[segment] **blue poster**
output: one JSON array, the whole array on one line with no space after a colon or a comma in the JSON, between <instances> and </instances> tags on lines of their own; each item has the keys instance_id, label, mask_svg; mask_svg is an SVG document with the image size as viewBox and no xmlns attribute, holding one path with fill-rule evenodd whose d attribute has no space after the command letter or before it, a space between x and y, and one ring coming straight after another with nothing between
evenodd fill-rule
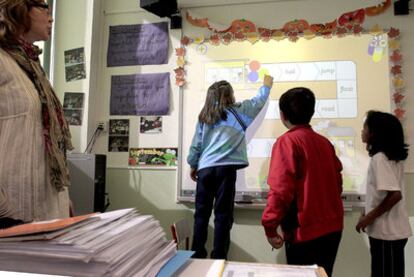
<instances>
[{"instance_id":1,"label":"blue poster","mask_svg":"<svg viewBox=\"0 0 414 277\"><path fill-rule=\"evenodd\" d=\"M159 22L161 23L144 24L128 25L110 26L109 35L109 42L107 56L107 66L109 67L120 66L141 65L168 64L168 49L169 45L168 26L168 22Z\"/></svg>"},{"instance_id":2,"label":"blue poster","mask_svg":"<svg viewBox=\"0 0 414 277\"><path fill-rule=\"evenodd\" d=\"M126 75L112 76L111 81L110 114L111 115L167 115L169 111L170 73L154 73L150 74L138 74Z\"/></svg>"}]
</instances>

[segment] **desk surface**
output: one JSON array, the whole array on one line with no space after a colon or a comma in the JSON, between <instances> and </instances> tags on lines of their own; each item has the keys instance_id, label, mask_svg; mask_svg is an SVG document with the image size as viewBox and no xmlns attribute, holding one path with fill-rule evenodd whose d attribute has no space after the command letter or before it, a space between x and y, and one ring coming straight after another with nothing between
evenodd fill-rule
<instances>
[{"instance_id":1,"label":"desk surface","mask_svg":"<svg viewBox=\"0 0 414 277\"><path fill-rule=\"evenodd\" d=\"M224 264L224 271L222 277L240 277L244 276L249 277L268 276L293 277L295 276L324 277L328 276L323 268L314 266L297 266L254 263L249 263L226 261ZM213 276L211 269L216 260L206 259L190 259L180 270L175 273L174 277Z\"/></svg>"},{"instance_id":2,"label":"desk surface","mask_svg":"<svg viewBox=\"0 0 414 277\"><path fill-rule=\"evenodd\" d=\"M215 277L219 276L226 277L258 277L262 276L283 277L295 277L299 276L304 277L328 277L323 268L314 266L294 266L270 264L251 263L233 262L225 262L223 260L201 259L189 259L185 265L180 268L172 277L195 277L193 276L202 277ZM62 275L49 275L29 273L12 272L0 271L0 276L9 277L57 277ZM224 262L224 272L222 267L219 273L215 270L210 270L214 267L213 264L220 261Z\"/></svg>"}]
</instances>

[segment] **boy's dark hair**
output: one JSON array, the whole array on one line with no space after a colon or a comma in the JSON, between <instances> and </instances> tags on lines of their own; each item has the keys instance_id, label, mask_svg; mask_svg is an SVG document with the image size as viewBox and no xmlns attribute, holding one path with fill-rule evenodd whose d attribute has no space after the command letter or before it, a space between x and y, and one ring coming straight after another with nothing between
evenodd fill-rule
<instances>
[{"instance_id":1,"label":"boy's dark hair","mask_svg":"<svg viewBox=\"0 0 414 277\"><path fill-rule=\"evenodd\" d=\"M404 141L404 134L401 122L393 114L371 110L367 112L365 123L368 129L367 148L369 155L372 156L379 152L383 152L389 160L398 161L407 159L408 154L408 145Z\"/></svg>"},{"instance_id":2,"label":"boy's dark hair","mask_svg":"<svg viewBox=\"0 0 414 277\"><path fill-rule=\"evenodd\" d=\"M226 120L227 118L227 114L225 109L229 106L235 103L234 92L232 86L225 80L216 82L209 87L207 92L206 99L204 106L201 111L199 115L199 121L203 123L211 125L216 123L219 119Z\"/></svg>"},{"instance_id":3,"label":"boy's dark hair","mask_svg":"<svg viewBox=\"0 0 414 277\"><path fill-rule=\"evenodd\" d=\"M303 124L308 124L310 121L314 113L315 101L315 97L313 93L310 89L303 87L297 87L288 90L280 97L279 102L279 108L283 113L285 117L290 123L294 125Z\"/></svg>"}]
</instances>

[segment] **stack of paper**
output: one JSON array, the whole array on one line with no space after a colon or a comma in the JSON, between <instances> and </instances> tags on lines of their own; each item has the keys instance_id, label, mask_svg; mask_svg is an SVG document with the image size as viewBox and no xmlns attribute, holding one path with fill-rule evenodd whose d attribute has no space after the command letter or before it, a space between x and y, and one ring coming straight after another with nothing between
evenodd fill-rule
<instances>
[{"instance_id":1,"label":"stack of paper","mask_svg":"<svg viewBox=\"0 0 414 277\"><path fill-rule=\"evenodd\" d=\"M26 224L6 229L0 231L0 270L49 274L76 276L155 276L163 265L176 254L176 246L174 242L166 239L165 234L158 221L148 215L140 215L133 209L126 209L106 213L86 215L72 218Z\"/></svg>"}]
</instances>

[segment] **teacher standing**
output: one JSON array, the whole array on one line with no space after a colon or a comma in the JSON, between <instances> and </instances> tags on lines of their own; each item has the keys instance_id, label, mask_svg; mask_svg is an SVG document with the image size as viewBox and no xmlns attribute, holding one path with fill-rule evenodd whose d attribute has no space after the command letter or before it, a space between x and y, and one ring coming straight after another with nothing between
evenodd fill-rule
<instances>
[{"instance_id":1,"label":"teacher standing","mask_svg":"<svg viewBox=\"0 0 414 277\"><path fill-rule=\"evenodd\" d=\"M69 217L69 198L68 193L69 177L66 159L66 150L72 149L69 129L63 115L63 109L39 61L40 49L32 43L36 41L44 41L50 38L53 20L48 4L42 0L0 0L0 143L0 218L11 218L23 221L42 220Z\"/></svg>"}]
</instances>

